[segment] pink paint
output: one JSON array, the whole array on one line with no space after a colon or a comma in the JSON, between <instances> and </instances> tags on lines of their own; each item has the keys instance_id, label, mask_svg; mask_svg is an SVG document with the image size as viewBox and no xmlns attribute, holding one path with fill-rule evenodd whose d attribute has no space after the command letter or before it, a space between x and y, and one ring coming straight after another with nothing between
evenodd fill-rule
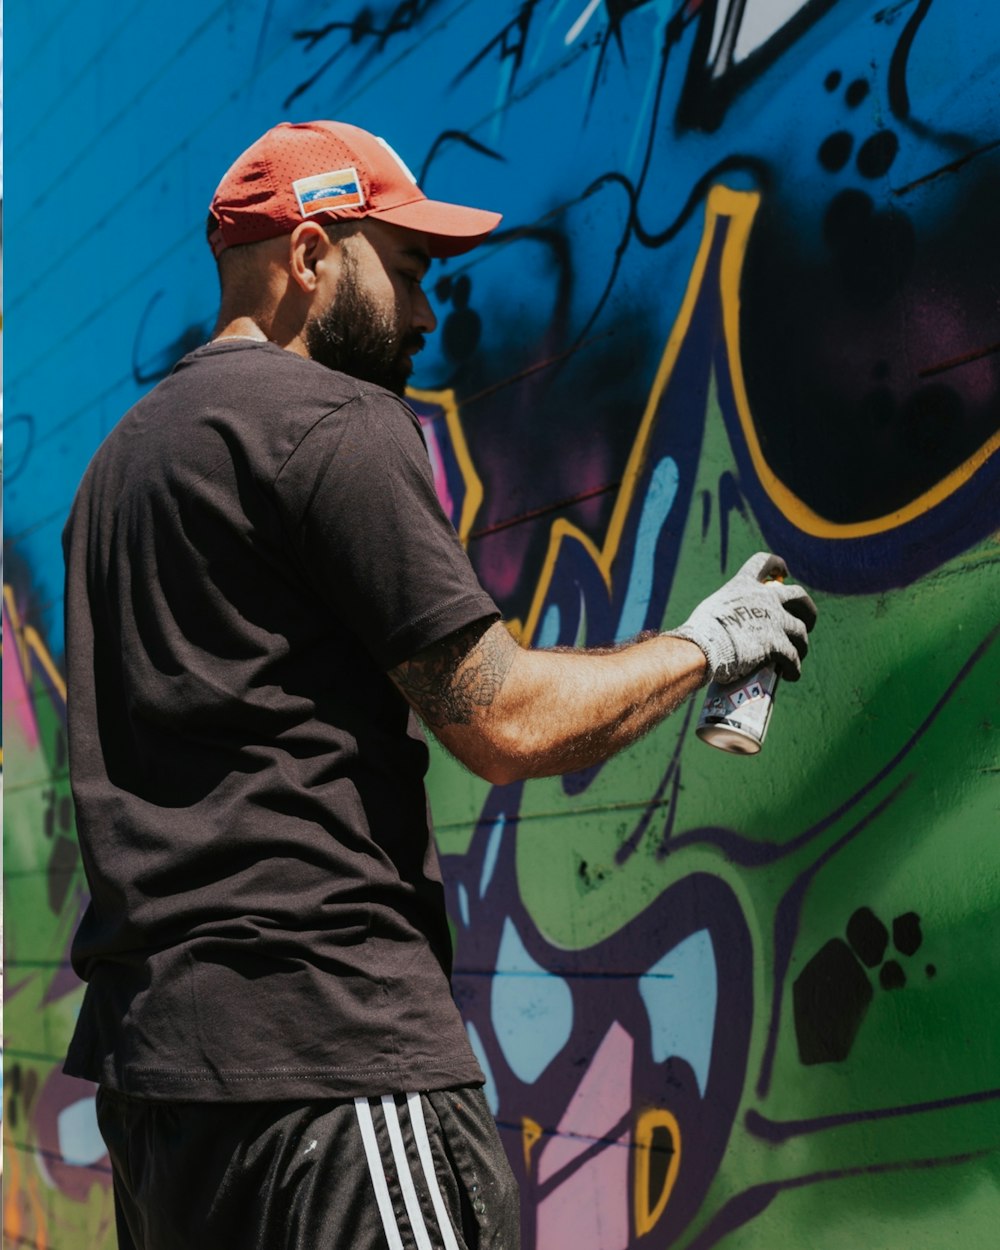
<instances>
[{"instance_id":1,"label":"pink paint","mask_svg":"<svg viewBox=\"0 0 1000 1250\"><path fill-rule=\"evenodd\" d=\"M910 358L918 370L931 368L984 347L997 336L986 333L974 315L969 312L966 299L960 291L948 292L939 284L923 299L915 298L909 308L907 325ZM960 373L941 379L955 386L972 401L986 405L996 393L998 378L998 362L995 356L962 363ZM928 380L932 382L940 380L932 376Z\"/></svg>"},{"instance_id":2,"label":"pink paint","mask_svg":"<svg viewBox=\"0 0 1000 1250\"><path fill-rule=\"evenodd\" d=\"M37 749L39 745L38 725L27 683L27 677L21 666L21 651L17 643L17 635L10 619L5 602L3 609L3 636L7 641L4 657L4 703L5 713L12 714L29 750Z\"/></svg>"},{"instance_id":3,"label":"pink paint","mask_svg":"<svg viewBox=\"0 0 1000 1250\"><path fill-rule=\"evenodd\" d=\"M538 1180L544 1182L604 1139L607 1143L538 1206L537 1247L573 1246L573 1250L625 1250L629 1239L628 1176L630 1129L611 1139L611 1133L631 1111L631 1079L634 1045L632 1037L616 1021L607 1033L557 1127L557 1132L539 1155Z\"/></svg>"},{"instance_id":4,"label":"pink paint","mask_svg":"<svg viewBox=\"0 0 1000 1250\"><path fill-rule=\"evenodd\" d=\"M557 1134L546 1147L539 1160L538 1180L543 1182L557 1170L592 1145L594 1140L607 1136L631 1109L631 1075L634 1047L632 1036L616 1021L608 1031L594 1056L586 1073L569 1102L557 1129Z\"/></svg>"},{"instance_id":5,"label":"pink paint","mask_svg":"<svg viewBox=\"0 0 1000 1250\"><path fill-rule=\"evenodd\" d=\"M444 460L439 438L433 420L421 416L419 418L427 447L432 469L433 478L436 494L452 524L457 526L459 518L457 508L449 490Z\"/></svg>"},{"instance_id":6,"label":"pink paint","mask_svg":"<svg viewBox=\"0 0 1000 1250\"><path fill-rule=\"evenodd\" d=\"M581 1167L537 1207L537 1250L554 1250L558 1247L571 1247L575 1250L625 1250L629 1243L628 1195L629 1135L627 1131L618 1141L612 1143Z\"/></svg>"},{"instance_id":7,"label":"pink paint","mask_svg":"<svg viewBox=\"0 0 1000 1250\"><path fill-rule=\"evenodd\" d=\"M525 575L528 546L534 530L528 523L511 527L485 537L473 545L477 570L486 587L496 598L503 599L512 595Z\"/></svg>"}]
</instances>

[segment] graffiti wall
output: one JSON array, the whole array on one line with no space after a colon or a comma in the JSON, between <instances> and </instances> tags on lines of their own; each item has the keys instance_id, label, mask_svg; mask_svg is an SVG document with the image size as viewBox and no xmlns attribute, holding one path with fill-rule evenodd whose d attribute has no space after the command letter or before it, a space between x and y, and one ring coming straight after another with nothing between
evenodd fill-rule
<instances>
[{"instance_id":1,"label":"graffiti wall","mask_svg":"<svg viewBox=\"0 0 1000 1250\"><path fill-rule=\"evenodd\" d=\"M124 410L210 332L218 291L202 231L210 192L233 156L274 121L339 116L386 136L429 191L503 211L501 230L469 257L435 263L426 285L441 327L419 359L412 400L423 422L440 492L481 577L526 645L605 645L676 623L756 549L778 550L822 607L804 680L780 691L765 750L749 759L710 750L694 736L695 703L608 764L566 777L492 789L436 750L429 780L456 942L455 989L523 1195L523 1244L530 1250L993 1247L1000 1206L1000 999L997 700L1000 671L1000 247L1000 12L990 0L269 0L81 5L68 2L6 12L5 855L5 1244L49 1250L104 1250L114 1245L110 1176L88 1086L59 1072L80 994L67 949L86 896L67 783L59 530L92 451Z\"/></svg>"}]
</instances>

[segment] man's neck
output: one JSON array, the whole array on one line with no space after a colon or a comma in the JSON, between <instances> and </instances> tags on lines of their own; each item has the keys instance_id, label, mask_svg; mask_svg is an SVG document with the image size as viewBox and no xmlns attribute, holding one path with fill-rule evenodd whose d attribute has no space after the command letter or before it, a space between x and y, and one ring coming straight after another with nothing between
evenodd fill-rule
<instances>
[{"instance_id":1,"label":"man's neck","mask_svg":"<svg viewBox=\"0 0 1000 1250\"><path fill-rule=\"evenodd\" d=\"M212 342L228 339L236 339L275 343L279 347L304 357L308 357L309 353L302 334L298 334L286 339L282 336L276 334L253 317L248 315L228 317L221 315L212 334Z\"/></svg>"},{"instance_id":2,"label":"man's neck","mask_svg":"<svg viewBox=\"0 0 1000 1250\"><path fill-rule=\"evenodd\" d=\"M213 341L230 338L265 342L269 341L269 337L253 318L246 315L229 319L220 318L211 337Z\"/></svg>"}]
</instances>

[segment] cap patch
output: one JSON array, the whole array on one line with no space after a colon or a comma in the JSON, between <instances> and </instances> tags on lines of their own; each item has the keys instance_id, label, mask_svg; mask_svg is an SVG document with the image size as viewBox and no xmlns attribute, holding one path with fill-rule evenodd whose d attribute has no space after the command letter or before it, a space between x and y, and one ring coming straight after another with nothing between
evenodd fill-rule
<instances>
[{"instance_id":1,"label":"cap patch","mask_svg":"<svg viewBox=\"0 0 1000 1250\"><path fill-rule=\"evenodd\" d=\"M302 215L309 216L314 214L364 206L365 198L356 169L350 167L295 180L292 184Z\"/></svg>"}]
</instances>

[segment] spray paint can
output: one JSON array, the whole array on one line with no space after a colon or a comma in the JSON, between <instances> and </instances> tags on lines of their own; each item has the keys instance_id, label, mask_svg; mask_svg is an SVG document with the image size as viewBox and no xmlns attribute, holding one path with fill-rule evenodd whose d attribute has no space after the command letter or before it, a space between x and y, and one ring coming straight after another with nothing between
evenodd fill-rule
<instances>
[{"instance_id":1,"label":"spray paint can","mask_svg":"<svg viewBox=\"0 0 1000 1250\"><path fill-rule=\"evenodd\" d=\"M714 681L709 685L696 729L697 736L707 744L731 753L753 755L760 751L772 713L775 690L778 682L778 674L773 666L767 665L748 676L726 686Z\"/></svg>"},{"instance_id":2,"label":"spray paint can","mask_svg":"<svg viewBox=\"0 0 1000 1250\"><path fill-rule=\"evenodd\" d=\"M771 717L778 675L773 665L765 665L746 677L725 685L713 681L709 686L696 729L697 736L708 744L730 753L752 755L760 751ZM783 582L783 577L770 577L768 581Z\"/></svg>"}]
</instances>

